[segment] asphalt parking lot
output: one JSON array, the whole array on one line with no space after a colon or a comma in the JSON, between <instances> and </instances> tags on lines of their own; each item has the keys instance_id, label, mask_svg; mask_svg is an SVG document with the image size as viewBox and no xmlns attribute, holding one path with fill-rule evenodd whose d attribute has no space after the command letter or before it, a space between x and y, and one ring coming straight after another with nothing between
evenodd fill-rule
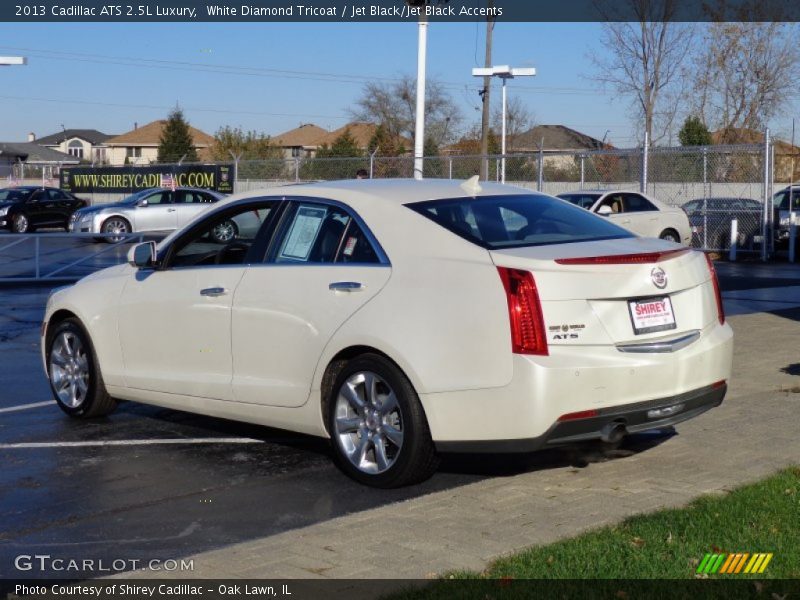
<instances>
[{"instance_id":1,"label":"asphalt parking lot","mask_svg":"<svg viewBox=\"0 0 800 600\"><path fill-rule=\"evenodd\" d=\"M542 453L510 460L506 457L448 456L439 472L423 485L397 490L375 490L352 483L331 464L326 442L295 434L124 402L111 417L85 422L69 419L53 404L39 355L38 330L49 287L0 287L0 424L0 545L0 577L56 577L64 574L50 568L20 573L14 566L16 556L38 554L104 560L106 565L121 559L127 571L136 561L166 560L226 549L232 545L283 534L425 495L449 492L454 496L476 482L528 472L554 470L628 457L670 441L672 431L634 436L616 453L603 453L596 447ZM787 311L800 306L800 270L792 265L722 264L717 265L729 315ZM737 346L749 343L739 336Z\"/></svg>"}]
</instances>

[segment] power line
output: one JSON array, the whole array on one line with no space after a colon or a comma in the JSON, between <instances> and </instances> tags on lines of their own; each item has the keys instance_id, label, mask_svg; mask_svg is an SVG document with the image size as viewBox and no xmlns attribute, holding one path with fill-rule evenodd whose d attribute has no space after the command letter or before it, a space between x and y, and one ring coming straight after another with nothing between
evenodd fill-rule
<instances>
[{"instance_id":1,"label":"power line","mask_svg":"<svg viewBox=\"0 0 800 600\"><path fill-rule=\"evenodd\" d=\"M44 102L102 106L108 107L135 108L166 110L174 109L174 105L169 106L103 102L84 100L77 100L57 98L28 97L5 95L0 95L0 99ZM220 113L242 115L270 116L312 118L341 119L345 120L350 118L344 115L330 115L268 112L210 108L192 107L183 107L185 111Z\"/></svg>"}]
</instances>

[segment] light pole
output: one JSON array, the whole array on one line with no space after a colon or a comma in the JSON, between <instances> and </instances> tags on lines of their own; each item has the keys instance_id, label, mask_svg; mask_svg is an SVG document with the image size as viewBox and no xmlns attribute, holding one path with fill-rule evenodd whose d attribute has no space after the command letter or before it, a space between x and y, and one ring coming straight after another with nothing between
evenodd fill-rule
<instances>
[{"instance_id":1,"label":"light pole","mask_svg":"<svg viewBox=\"0 0 800 600\"><path fill-rule=\"evenodd\" d=\"M506 64L502 66L495 66L488 68L472 68L472 75L476 77L499 77L502 81L502 113L501 136L501 183L505 183L505 170L506 140L507 104L506 81L515 77L526 76L535 76L536 72L535 68L512 68Z\"/></svg>"}]
</instances>

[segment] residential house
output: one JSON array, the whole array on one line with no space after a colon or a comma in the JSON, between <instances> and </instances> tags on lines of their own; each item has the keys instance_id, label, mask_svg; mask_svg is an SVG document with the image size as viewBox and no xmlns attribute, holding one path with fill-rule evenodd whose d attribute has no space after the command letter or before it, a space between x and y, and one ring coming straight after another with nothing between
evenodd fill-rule
<instances>
[{"instance_id":1,"label":"residential house","mask_svg":"<svg viewBox=\"0 0 800 600\"><path fill-rule=\"evenodd\" d=\"M56 176L60 165L74 165L80 162L77 157L50 149L31 142L0 142L0 177L6 179L23 179L30 177L49 179Z\"/></svg>"},{"instance_id":2,"label":"residential house","mask_svg":"<svg viewBox=\"0 0 800 600\"><path fill-rule=\"evenodd\" d=\"M774 181L779 182L794 182L800 180L800 147L773 137L772 141L774 149ZM743 128L728 128L728 129L711 132L711 137L713 145L763 145L765 140L764 132ZM732 155L726 163L730 163L731 167L738 168L740 172L758 173L761 168L761 154L759 150L752 151L748 154L736 149L731 148ZM717 154L725 152L721 148L716 150ZM746 162L744 156L748 156Z\"/></svg>"},{"instance_id":3,"label":"residential house","mask_svg":"<svg viewBox=\"0 0 800 600\"><path fill-rule=\"evenodd\" d=\"M312 157L316 152L330 132L314 124L309 123L307 124L302 124L298 127L275 136L272 139L273 143L278 146L283 150L285 158L301 158Z\"/></svg>"},{"instance_id":4,"label":"residential house","mask_svg":"<svg viewBox=\"0 0 800 600\"><path fill-rule=\"evenodd\" d=\"M105 163L107 159L107 151L108 147L104 142L115 136L93 129L66 129L61 132L56 133L37 139L33 133L28 134L28 141L36 143L47 148L71 155L83 161L94 163Z\"/></svg>"},{"instance_id":5,"label":"residential house","mask_svg":"<svg viewBox=\"0 0 800 600\"><path fill-rule=\"evenodd\" d=\"M158 153L162 132L167 122L166 120L157 120L140 127L135 125L133 130L106 140L108 162L112 165L119 165L134 164L146 165L157 161ZM211 147L214 141L214 137L189 125L189 130L200 161L211 161Z\"/></svg>"},{"instance_id":6,"label":"residential house","mask_svg":"<svg viewBox=\"0 0 800 600\"><path fill-rule=\"evenodd\" d=\"M351 135L360 149L364 152L368 151L369 143L373 138L378 127L375 123L361 122L352 122L332 131L328 131L314 124L304 124L292 130L276 135L272 139L275 144L283 149L285 158L307 158L315 156L320 147L325 145L332 146L335 141L347 131ZM407 151L413 149L413 141L401 137L399 142Z\"/></svg>"}]
</instances>

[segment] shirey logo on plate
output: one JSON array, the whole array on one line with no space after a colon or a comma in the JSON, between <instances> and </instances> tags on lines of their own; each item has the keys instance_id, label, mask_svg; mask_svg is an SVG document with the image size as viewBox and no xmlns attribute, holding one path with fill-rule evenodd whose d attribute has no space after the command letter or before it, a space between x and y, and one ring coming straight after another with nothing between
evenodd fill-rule
<instances>
[{"instance_id":1,"label":"shirey logo on plate","mask_svg":"<svg viewBox=\"0 0 800 600\"><path fill-rule=\"evenodd\" d=\"M773 556L773 553L706 553L696 570L696 574L762 574L766 569Z\"/></svg>"}]
</instances>

